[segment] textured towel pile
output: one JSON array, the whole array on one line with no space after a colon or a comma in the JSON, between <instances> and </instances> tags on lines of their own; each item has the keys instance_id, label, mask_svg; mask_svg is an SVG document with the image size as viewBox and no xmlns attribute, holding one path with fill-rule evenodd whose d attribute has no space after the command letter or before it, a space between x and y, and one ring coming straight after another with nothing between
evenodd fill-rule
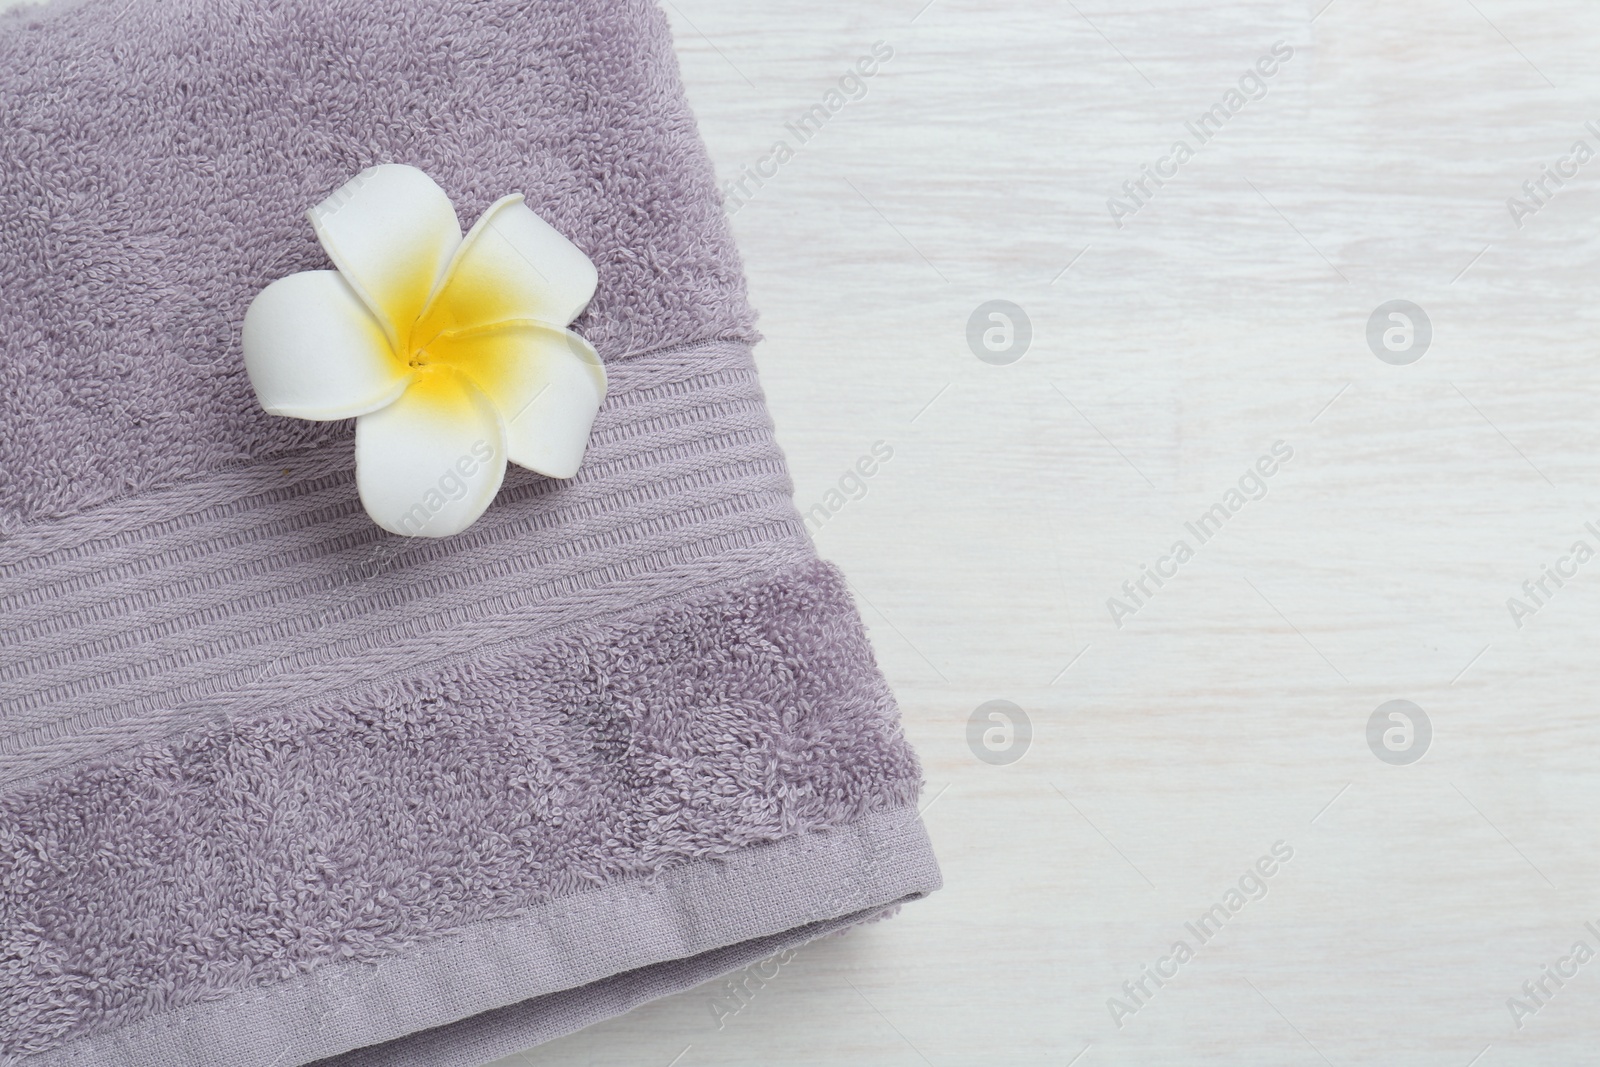
<instances>
[{"instance_id":1,"label":"textured towel pile","mask_svg":"<svg viewBox=\"0 0 1600 1067\"><path fill-rule=\"evenodd\" d=\"M805 538L754 370L742 277L659 11L642 0L92 0L0 16L0 1062L38 1067L290 1067L324 1060L346 1066L473 1067L880 913L939 884L915 806L920 774L843 582ZM302 212L366 167L389 161L426 170L469 219L516 191L598 265L599 292L576 326L605 358L611 386L579 475L557 482L514 467L482 520L448 539L399 538L375 527L357 500L349 424L272 418L257 406L239 355L239 324L254 294L285 274L329 266Z\"/></svg>"}]
</instances>

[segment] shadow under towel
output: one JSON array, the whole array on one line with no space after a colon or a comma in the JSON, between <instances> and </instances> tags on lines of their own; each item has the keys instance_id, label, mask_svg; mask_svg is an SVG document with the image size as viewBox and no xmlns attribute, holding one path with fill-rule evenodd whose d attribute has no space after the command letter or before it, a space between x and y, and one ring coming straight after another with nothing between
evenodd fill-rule
<instances>
[{"instance_id":1,"label":"shadow under towel","mask_svg":"<svg viewBox=\"0 0 1600 1067\"><path fill-rule=\"evenodd\" d=\"M757 339L738 261L659 10L644 0L86 0L0 14L0 703L0 1063L30 1067L474 1067L892 910L940 885L916 807L920 772L842 576L816 557L796 510L750 353ZM285 274L330 266L303 213L367 166L408 163L436 179L468 222L514 191L594 260L600 285L577 328L604 358L611 385L578 476L559 482L513 467L484 517L449 539L397 538L371 523L356 494L351 423L274 418L258 406L239 352L239 326L252 297Z\"/></svg>"}]
</instances>

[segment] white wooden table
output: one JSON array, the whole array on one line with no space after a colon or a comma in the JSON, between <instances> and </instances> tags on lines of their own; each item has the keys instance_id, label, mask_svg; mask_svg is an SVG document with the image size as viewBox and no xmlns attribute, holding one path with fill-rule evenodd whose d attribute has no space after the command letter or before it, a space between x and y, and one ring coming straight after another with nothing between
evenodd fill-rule
<instances>
[{"instance_id":1,"label":"white wooden table","mask_svg":"<svg viewBox=\"0 0 1600 1067\"><path fill-rule=\"evenodd\" d=\"M687 88L722 177L777 170L733 215L767 340L757 353L803 510L818 504L880 439L894 454L818 527L817 544L850 575L927 771L927 817L948 885L898 918L807 949L718 1030L702 987L504 1064L844 1065L1515 1064L1599 1063L1600 959L1533 1001L1523 990L1583 941L1600 953L1600 783L1599 558L1582 567L1517 626L1506 603L1581 538L1600 548L1600 373L1594 326L1600 274L1600 162L1571 160L1575 140L1600 151L1600 7L1588 4L1476 0L1229 2L909 0L876 4L671 1ZM1014 701L1032 721L1032 744L1009 766L980 761L967 744L968 716L991 699ZM969 315L995 298L1025 309L1032 345L1010 366L979 361L965 337ZM1434 734L1420 761L1392 766L1368 748L1367 720L1393 698L1422 707ZM1368 317L1391 299L1421 306L1433 338L1414 363L1386 363L1367 344ZM1294 455L1203 545L1186 530L1280 440ZM1186 930L1281 840L1294 852L1205 945ZM894 54L805 144L787 129L882 40ZM1239 107L1202 146L1187 128L1281 40L1293 53ZM1196 151L1117 228L1106 202L1182 138ZM1106 602L1156 564L1177 572L1116 626ZM1537 207L1521 188L1564 160L1570 177ZM1174 976L1132 1001L1122 988L1162 961ZM1179 538L1194 557L1161 564ZM1513 221L1508 197L1538 208Z\"/></svg>"}]
</instances>

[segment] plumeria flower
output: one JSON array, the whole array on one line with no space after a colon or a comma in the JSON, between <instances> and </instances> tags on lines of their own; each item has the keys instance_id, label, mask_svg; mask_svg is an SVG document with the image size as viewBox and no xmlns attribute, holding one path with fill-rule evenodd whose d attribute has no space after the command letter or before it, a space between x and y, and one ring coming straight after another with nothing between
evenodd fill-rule
<instances>
[{"instance_id":1,"label":"plumeria flower","mask_svg":"<svg viewBox=\"0 0 1600 1067\"><path fill-rule=\"evenodd\" d=\"M566 327L587 305L597 285L596 268L583 253L512 194L493 204L464 237L449 196L427 175L411 166L382 165L365 171L307 214L322 245L338 270L300 272L274 282L257 296L244 318L242 341L246 370L264 409L272 414L315 420L356 419L356 473L360 500L375 523L394 533L437 537L458 533L481 516L501 486L507 461L557 479L575 475L607 387L605 368L590 344Z\"/></svg>"}]
</instances>

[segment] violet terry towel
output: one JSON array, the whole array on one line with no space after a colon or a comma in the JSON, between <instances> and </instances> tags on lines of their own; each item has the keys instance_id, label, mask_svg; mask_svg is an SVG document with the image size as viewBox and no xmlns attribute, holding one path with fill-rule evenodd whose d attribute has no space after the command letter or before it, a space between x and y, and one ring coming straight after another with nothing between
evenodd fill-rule
<instances>
[{"instance_id":1,"label":"violet terry towel","mask_svg":"<svg viewBox=\"0 0 1600 1067\"><path fill-rule=\"evenodd\" d=\"M921 775L842 578L815 555L797 513L752 362L753 318L706 156L683 97L663 15L644 0L87 0L0 15L0 1062L31 1067L473 1067L871 917L937 888L940 878L915 808ZM446 539L398 538L372 524L355 493L351 424L268 417L257 404L240 358L239 325L254 294L286 274L329 266L303 213L366 167L392 161L425 170L469 219L515 191L595 261L600 288L577 327L605 358L611 386L578 476L558 482L512 467L494 505L466 532Z\"/></svg>"}]
</instances>

